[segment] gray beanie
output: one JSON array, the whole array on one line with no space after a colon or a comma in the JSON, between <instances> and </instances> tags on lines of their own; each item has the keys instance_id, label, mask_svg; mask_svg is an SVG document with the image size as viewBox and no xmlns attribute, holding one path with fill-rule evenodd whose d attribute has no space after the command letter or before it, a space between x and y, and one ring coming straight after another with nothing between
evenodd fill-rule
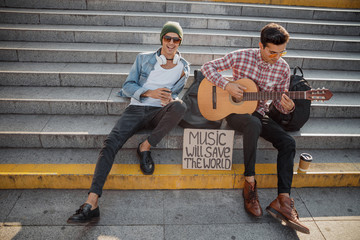
<instances>
[{"instance_id":1,"label":"gray beanie","mask_svg":"<svg viewBox=\"0 0 360 240\"><path fill-rule=\"evenodd\" d=\"M183 30L179 23L177 22L169 21L164 24L164 25L161 32L160 37L161 44L162 44L162 40L164 35L170 32L173 32L179 35L180 38L183 39Z\"/></svg>"}]
</instances>

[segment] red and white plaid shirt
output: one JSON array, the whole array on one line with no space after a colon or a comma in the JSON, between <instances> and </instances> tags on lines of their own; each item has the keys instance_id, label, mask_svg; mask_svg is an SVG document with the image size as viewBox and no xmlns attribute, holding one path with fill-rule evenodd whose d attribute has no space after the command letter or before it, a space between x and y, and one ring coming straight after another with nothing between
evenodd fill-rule
<instances>
[{"instance_id":1,"label":"red and white plaid shirt","mask_svg":"<svg viewBox=\"0 0 360 240\"><path fill-rule=\"evenodd\" d=\"M230 53L221 58L206 63L202 66L201 71L208 80L217 86L223 89L229 81L223 78L219 72L232 69L233 73L233 80L235 81L239 79L246 78L253 80L259 88L259 91L270 92L282 92L289 89L291 71L289 66L286 61L281 58L274 64L270 64L264 61L261 56L260 49L246 49L242 50L238 50ZM267 101L260 101L256 111L263 115L264 115L268 107L266 104ZM290 113L282 107L279 100L274 100L275 107L285 114Z\"/></svg>"}]
</instances>

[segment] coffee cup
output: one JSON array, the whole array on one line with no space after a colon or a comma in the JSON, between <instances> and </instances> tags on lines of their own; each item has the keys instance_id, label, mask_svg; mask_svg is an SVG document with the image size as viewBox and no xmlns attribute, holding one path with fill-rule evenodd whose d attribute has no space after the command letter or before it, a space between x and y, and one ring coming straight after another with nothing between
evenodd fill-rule
<instances>
[{"instance_id":1,"label":"coffee cup","mask_svg":"<svg viewBox=\"0 0 360 240\"><path fill-rule=\"evenodd\" d=\"M298 169L298 173L306 173L309 167L309 166L313 159L311 155L307 153L302 153L300 156L299 166Z\"/></svg>"}]
</instances>

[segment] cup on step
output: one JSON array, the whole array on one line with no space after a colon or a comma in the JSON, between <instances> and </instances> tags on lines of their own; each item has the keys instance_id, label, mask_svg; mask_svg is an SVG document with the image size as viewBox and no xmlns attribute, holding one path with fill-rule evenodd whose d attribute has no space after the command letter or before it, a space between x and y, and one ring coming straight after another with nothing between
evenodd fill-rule
<instances>
[{"instance_id":1,"label":"cup on step","mask_svg":"<svg viewBox=\"0 0 360 240\"><path fill-rule=\"evenodd\" d=\"M300 156L299 166L298 169L298 173L306 173L309 167L309 166L313 159L311 155L307 153L302 153Z\"/></svg>"}]
</instances>

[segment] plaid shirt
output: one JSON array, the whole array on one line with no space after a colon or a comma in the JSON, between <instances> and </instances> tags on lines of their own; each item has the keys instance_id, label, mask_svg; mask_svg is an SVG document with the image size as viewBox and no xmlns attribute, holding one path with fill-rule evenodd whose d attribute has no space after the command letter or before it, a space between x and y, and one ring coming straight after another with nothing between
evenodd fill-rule
<instances>
[{"instance_id":1,"label":"plaid shirt","mask_svg":"<svg viewBox=\"0 0 360 240\"><path fill-rule=\"evenodd\" d=\"M261 56L260 49L245 49L243 50L238 50L230 53L221 58L206 63L202 66L201 71L208 80L217 86L223 89L229 81L223 78L219 72L232 69L233 73L233 80L235 81L239 79L246 78L253 80L259 88L259 91L270 92L276 91L277 92L282 92L289 88L290 80L290 74L291 74L289 66L281 57L275 64L270 64L264 61ZM258 112L263 116L268 109L266 101L259 101L259 104L256 110ZM288 114L289 112L282 107L279 100L274 100L275 107L283 113Z\"/></svg>"}]
</instances>

